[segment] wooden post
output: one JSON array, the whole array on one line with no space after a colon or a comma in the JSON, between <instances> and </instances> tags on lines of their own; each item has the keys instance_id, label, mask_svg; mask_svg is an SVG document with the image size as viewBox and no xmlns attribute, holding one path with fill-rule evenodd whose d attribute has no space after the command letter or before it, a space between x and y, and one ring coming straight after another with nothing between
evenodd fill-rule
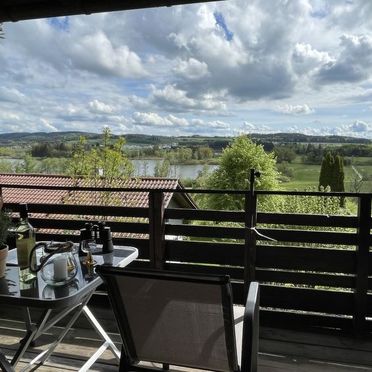
<instances>
[{"instance_id":1,"label":"wooden post","mask_svg":"<svg viewBox=\"0 0 372 372\"><path fill-rule=\"evenodd\" d=\"M245 195L245 241L244 264L244 299L246 299L248 294L249 285L255 278L256 252L256 235L253 229L256 225L257 219L257 197L254 191L254 179L257 174L254 169L250 169L250 187L249 191Z\"/></svg>"},{"instance_id":2,"label":"wooden post","mask_svg":"<svg viewBox=\"0 0 372 372\"><path fill-rule=\"evenodd\" d=\"M365 332L366 326L367 304L368 280L368 268L371 224L371 195L361 195L359 198L358 213L358 245L356 251L356 276L355 299L355 311L353 316L355 336L362 337Z\"/></svg>"},{"instance_id":3,"label":"wooden post","mask_svg":"<svg viewBox=\"0 0 372 372\"><path fill-rule=\"evenodd\" d=\"M154 190L149 193L149 245L150 267L158 269L164 269L165 257L164 234L165 233L164 210L164 194L160 191Z\"/></svg>"}]
</instances>

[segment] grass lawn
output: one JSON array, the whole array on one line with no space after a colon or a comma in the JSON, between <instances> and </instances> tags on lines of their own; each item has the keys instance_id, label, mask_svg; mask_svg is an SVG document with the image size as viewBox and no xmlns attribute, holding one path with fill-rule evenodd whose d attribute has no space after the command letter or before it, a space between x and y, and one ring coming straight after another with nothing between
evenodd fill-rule
<instances>
[{"instance_id":1,"label":"grass lawn","mask_svg":"<svg viewBox=\"0 0 372 372\"><path fill-rule=\"evenodd\" d=\"M320 165L305 164L298 162L289 164L289 167L293 169L293 176L290 182L286 182L281 184L285 190L294 191L294 190L303 191L313 187L317 188L319 179ZM361 192L372 192L372 158L353 158L353 164L356 170L364 177L364 181L362 183ZM350 192L354 192L355 190L353 183L356 176L351 166L345 166L345 191Z\"/></svg>"}]
</instances>

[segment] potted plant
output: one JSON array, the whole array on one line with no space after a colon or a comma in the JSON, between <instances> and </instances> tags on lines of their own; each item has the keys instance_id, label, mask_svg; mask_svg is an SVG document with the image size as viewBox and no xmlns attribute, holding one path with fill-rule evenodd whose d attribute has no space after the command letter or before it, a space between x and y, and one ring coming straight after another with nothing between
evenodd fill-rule
<instances>
[{"instance_id":1,"label":"potted plant","mask_svg":"<svg viewBox=\"0 0 372 372\"><path fill-rule=\"evenodd\" d=\"M9 228L11 224L11 218L9 212L1 209L0 212L0 278L1 278L5 275L6 263L8 252L7 238L9 233Z\"/></svg>"}]
</instances>

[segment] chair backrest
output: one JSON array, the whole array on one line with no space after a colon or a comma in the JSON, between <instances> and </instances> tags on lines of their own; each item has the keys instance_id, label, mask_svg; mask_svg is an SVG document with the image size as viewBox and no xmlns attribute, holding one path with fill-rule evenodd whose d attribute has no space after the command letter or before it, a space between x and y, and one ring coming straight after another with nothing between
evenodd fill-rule
<instances>
[{"instance_id":1,"label":"chair backrest","mask_svg":"<svg viewBox=\"0 0 372 372\"><path fill-rule=\"evenodd\" d=\"M145 361L218 371L239 371L238 365L235 338L231 283L228 276L204 276L167 272L131 270L103 266L97 267L97 271L104 279L112 306L116 316L123 343L123 347L127 365L132 365L140 361Z\"/></svg>"},{"instance_id":2,"label":"chair backrest","mask_svg":"<svg viewBox=\"0 0 372 372\"><path fill-rule=\"evenodd\" d=\"M260 293L259 282L251 282L250 285L245 307L242 341L242 345L244 345L241 349L241 372L257 371L258 366L257 355L258 357L259 339L259 311Z\"/></svg>"}]
</instances>

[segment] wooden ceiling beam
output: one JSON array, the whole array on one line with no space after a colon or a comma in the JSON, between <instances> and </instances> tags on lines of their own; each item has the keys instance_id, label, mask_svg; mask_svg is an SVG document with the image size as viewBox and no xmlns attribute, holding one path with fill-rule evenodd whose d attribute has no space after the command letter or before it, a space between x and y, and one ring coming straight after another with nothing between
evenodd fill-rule
<instances>
[{"instance_id":1,"label":"wooden ceiling beam","mask_svg":"<svg viewBox=\"0 0 372 372\"><path fill-rule=\"evenodd\" d=\"M68 16L82 14L90 14L94 13L127 10L148 8L178 5L202 2L217 1L215 0L2 0L0 3L0 23L12 21L13 22L30 19L45 18L63 16Z\"/></svg>"}]
</instances>

